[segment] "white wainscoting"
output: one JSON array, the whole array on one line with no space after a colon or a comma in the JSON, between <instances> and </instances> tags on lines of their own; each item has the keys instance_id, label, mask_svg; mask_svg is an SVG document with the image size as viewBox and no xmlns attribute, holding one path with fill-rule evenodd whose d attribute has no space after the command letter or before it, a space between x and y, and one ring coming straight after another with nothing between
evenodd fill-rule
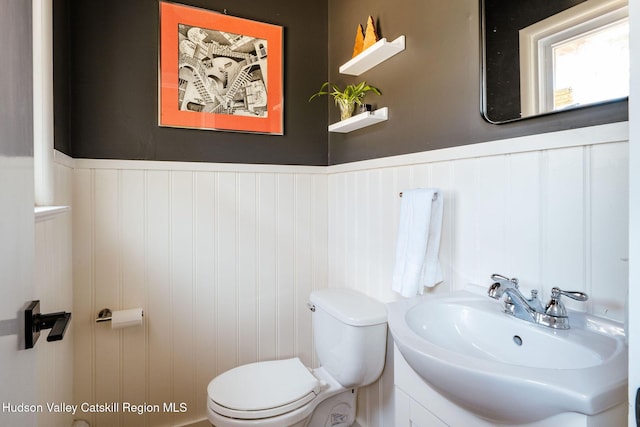
<instances>
[{"instance_id":1,"label":"white wainscoting","mask_svg":"<svg viewBox=\"0 0 640 427\"><path fill-rule=\"evenodd\" d=\"M445 196L444 220L440 254L445 280L430 292L439 293L460 289L469 283L489 285L492 272L519 278L524 289L540 289L542 298L547 300L552 286L587 292L591 298L586 304L568 300L566 306L624 322L627 295L628 221L628 149L626 123L508 140L329 167L329 204L329 286L355 288L383 301L391 301L399 298L390 288L395 252L395 242L400 203L399 192L415 187L439 187ZM382 380L360 392L358 421L362 426L383 427L393 425L393 388L392 361L389 356Z\"/></svg>"},{"instance_id":2,"label":"white wainscoting","mask_svg":"<svg viewBox=\"0 0 640 427\"><path fill-rule=\"evenodd\" d=\"M187 413L149 413L142 416L133 413L99 414L89 417L92 425L149 426L179 425L203 419L206 413L206 386L215 375L238 365L261 360L299 356L305 364L315 365L310 312L305 304L312 289L327 287L327 183L325 168L86 160L75 159L73 216L75 327L75 402L129 402L135 404L187 403ZM137 307L144 308L144 326L111 331L109 323L95 324L95 316L105 306L113 310Z\"/></svg>"},{"instance_id":3,"label":"white wainscoting","mask_svg":"<svg viewBox=\"0 0 640 427\"><path fill-rule=\"evenodd\" d=\"M205 418L206 385L216 374L243 363L297 355L306 363L316 367L307 301L310 290L327 286L355 288L386 302L398 298L390 289L401 190L432 185L444 190L445 214L440 257L446 277L432 292L449 292L470 283L489 284L489 275L496 272L519 277L524 289L539 288L546 299L552 285L588 292L592 298L586 305L569 301L569 307L623 321L627 289L627 251L628 125L621 123L327 167L240 165L76 159L73 181L73 259L75 351L74 394L76 402L187 403L188 413L98 414L87 416L93 425L154 426L189 424ZM358 423L364 427L387 427L394 424L392 345L382 379L359 393ZM115 330L94 321L100 308L122 309L139 306L145 309L144 327Z\"/></svg>"},{"instance_id":4,"label":"white wainscoting","mask_svg":"<svg viewBox=\"0 0 640 427\"><path fill-rule=\"evenodd\" d=\"M72 213L68 211L35 222L35 297L40 300L42 313L65 311L72 311L72 321L62 341L50 342L45 341L50 330L43 331L35 347L38 373L38 402L46 409L38 415L38 424L42 426L61 427L70 427L74 417L71 413L55 413L47 410L47 404L64 402L73 403L73 378L74 324L76 320L73 310L72 255ZM72 183L73 175L72 160L56 152L56 160L52 166L53 182L51 186L53 202L58 205L70 206L72 201Z\"/></svg>"}]
</instances>

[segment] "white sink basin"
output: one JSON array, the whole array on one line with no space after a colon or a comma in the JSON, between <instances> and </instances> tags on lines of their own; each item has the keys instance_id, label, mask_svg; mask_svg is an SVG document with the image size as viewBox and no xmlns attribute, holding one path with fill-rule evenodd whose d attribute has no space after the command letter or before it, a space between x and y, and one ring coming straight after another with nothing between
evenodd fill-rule
<instances>
[{"instance_id":1,"label":"white sink basin","mask_svg":"<svg viewBox=\"0 0 640 427\"><path fill-rule=\"evenodd\" d=\"M496 422L517 424L538 421L563 412L575 412L591 416L626 401L627 397L627 348L625 344L623 328L617 323L580 313L570 312L571 330L557 330L533 324L503 313L501 303L486 296L462 291L437 297L430 296L400 301L388 304L388 324L398 349L415 372L434 388L451 401L483 418Z\"/></svg>"}]
</instances>

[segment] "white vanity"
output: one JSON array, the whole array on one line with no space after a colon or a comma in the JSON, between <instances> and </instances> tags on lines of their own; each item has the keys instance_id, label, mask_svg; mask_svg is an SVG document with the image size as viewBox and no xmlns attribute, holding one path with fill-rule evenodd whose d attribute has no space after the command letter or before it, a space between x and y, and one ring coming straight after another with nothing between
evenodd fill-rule
<instances>
[{"instance_id":1,"label":"white vanity","mask_svg":"<svg viewBox=\"0 0 640 427\"><path fill-rule=\"evenodd\" d=\"M448 295L419 297L388 304L389 326L394 339L394 379L396 399L396 427L428 427L441 426L488 427L497 425L537 427L559 426L568 427L606 427L626 425L627 413L627 349L621 324L579 312L569 311L567 322L560 327L543 326L549 319L532 310L532 319L543 323L524 320L509 309L514 300L516 290L510 290L504 301L490 299L486 293L459 291ZM523 304L535 300L522 297Z\"/></svg>"}]
</instances>

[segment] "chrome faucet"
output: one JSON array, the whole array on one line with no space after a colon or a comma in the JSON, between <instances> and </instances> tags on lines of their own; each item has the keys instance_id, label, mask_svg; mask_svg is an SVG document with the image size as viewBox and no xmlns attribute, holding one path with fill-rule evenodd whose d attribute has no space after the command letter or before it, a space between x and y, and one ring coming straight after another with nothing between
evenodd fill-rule
<instances>
[{"instance_id":1,"label":"chrome faucet","mask_svg":"<svg viewBox=\"0 0 640 427\"><path fill-rule=\"evenodd\" d=\"M552 288L551 301L544 307L539 299L537 290L531 290L531 298L524 297L520 291L517 278L510 278L497 274L492 274L491 279L495 282L489 287L488 296L497 300L504 296L504 312L523 320L556 329L570 329L569 320L565 306L560 299L562 295L581 301L585 301L589 298L586 293L575 291L564 291L556 287Z\"/></svg>"},{"instance_id":2,"label":"chrome faucet","mask_svg":"<svg viewBox=\"0 0 640 427\"><path fill-rule=\"evenodd\" d=\"M508 278L499 274L494 274L490 277L494 282L489 289L488 293L491 298L498 299L502 296L506 289L518 289L519 283L518 278Z\"/></svg>"}]
</instances>

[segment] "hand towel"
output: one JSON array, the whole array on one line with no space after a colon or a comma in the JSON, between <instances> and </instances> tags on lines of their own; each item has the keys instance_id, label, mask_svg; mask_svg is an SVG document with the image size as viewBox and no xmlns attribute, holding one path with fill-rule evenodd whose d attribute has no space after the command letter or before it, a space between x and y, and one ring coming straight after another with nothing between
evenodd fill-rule
<instances>
[{"instance_id":1,"label":"hand towel","mask_svg":"<svg viewBox=\"0 0 640 427\"><path fill-rule=\"evenodd\" d=\"M439 283L443 280L442 272L438 257L442 226L443 204L443 197L438 189L428 188L421 188L403 191L398 230L395 267L392 282L392 289L405 297L411 297L424 292L424 286L432 287Z\"/></svg>"}]
</instances>

